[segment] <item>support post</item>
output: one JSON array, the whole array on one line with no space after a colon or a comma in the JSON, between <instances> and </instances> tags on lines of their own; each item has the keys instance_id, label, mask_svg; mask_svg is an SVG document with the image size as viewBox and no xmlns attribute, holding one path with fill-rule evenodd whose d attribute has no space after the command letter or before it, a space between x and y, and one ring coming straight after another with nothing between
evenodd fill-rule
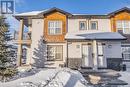
<instances>
[{"instance_id":1,"label":"support post","mask_svg":"<svg viewBox=\"0 0 130 87\"><path fill-rule=\"evenodd\" d=\"M68 41L67 41L66 45L66 49L67 53L66 51L67 55L66 64L66 67L68 67Z\"/></svg>"},{"instance_id":2,"label":"support post","mask_svg":"<svg viewBox=\"0 0 130 87\"><path fill-rule=\"evenodd\" d=\"M17 59L17 66L21 66L22 62L22 43L19 43L18 46ZM24 27L23 23L23 19L21 19L20 22L20 27L18 40L21 41L23 38L23 31Z\"/></svg>"},{"instance_id":3,"label":"support post","mask_svg":"<svg viewBox=\"0 0 130 87\"><path fill-rule=\"evenodd\" d=\"M95 40L93 40L93 66L94 64L93 69L96 70L98 69L98 60L97 56L98 58L97 53L97 41Z\"/></svg>"}]
</instances>

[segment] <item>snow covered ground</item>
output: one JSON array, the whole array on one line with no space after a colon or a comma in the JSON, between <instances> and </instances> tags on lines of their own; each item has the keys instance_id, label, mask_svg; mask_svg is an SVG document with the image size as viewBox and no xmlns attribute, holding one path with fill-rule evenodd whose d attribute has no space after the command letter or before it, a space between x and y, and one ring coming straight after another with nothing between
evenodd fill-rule
<instances>
[{"instance_id":1,"label":"snow covered ground","mask_svg":"<svg viewBox=\"0 0 130 87\"><path fill-rule=\"evenodd\" d=\"M0 87L90 87L88 86L87 86L87 82L78 71L73 70L66 68L60 68L58 69L46 69L34 70L26 72L24 72L15 77L15 80L8 82L4 83L0 83Z\"/></svg>"},{"instance_id":2,"label":"snow covered ground","mask_svg":"<svg viewBox=\"0 0 130 87\"><path fill-rule=\"evenodd\" d=\"M127 83L129 84L125 86L122 87L130 87L130 72L126 71L124 72L118 72L121 74L121 78L120 76L119 79L126 82Z\"/></svg>"}]
</instances>

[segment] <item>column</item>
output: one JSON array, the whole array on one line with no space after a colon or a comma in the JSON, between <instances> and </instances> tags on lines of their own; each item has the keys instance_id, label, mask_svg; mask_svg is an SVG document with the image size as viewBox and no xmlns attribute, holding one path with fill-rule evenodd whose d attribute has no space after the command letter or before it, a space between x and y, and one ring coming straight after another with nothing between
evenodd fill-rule
<instances>
[{"instance_id":1,"label":"column","mask_svg":"<svg viewBox=\"0 0 130 87\"><path fill-rule=\"evenodd\" d=\"M97 41L95 40L93 40L93 66L94 64L93 69L96 70L98 69L98 62L97 49Z\"/></svg>"},{"instance_id":2,"label":"column","mask_svg":"<svg viewBox=\"0 0 130 87\"><path fill-rule=\"evenodd\" d=\"M29 65L31 64L31 47L29 46L27 46L27 52L26 56L27 54L26 59L26 64Z\"/></svg>"},{"instance_id":3,"label":"column","mask_svg":"<svg viewBox=\"0 0 130 87\"><path fill-rule=\"evenodd\" d=\"M23 19L20 20L20 24L19 35L18 40L20 43L19 42L18 47L17 60L17 66L21 66L22 62L22 43L21 42L23 38L23 31L24 27L23 23Z\"/></svg>"}]
</instances>

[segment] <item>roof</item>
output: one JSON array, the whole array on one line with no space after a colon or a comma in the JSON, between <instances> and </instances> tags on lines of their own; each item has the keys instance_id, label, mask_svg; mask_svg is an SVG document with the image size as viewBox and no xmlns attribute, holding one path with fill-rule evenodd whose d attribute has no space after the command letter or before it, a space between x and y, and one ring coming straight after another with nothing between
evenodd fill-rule
<instances>
[{"instance_id":1,"label":"roof","mask_svg":"<svg viewBox=\"0 0 130 87\"><path fill-rule=\"evenodd\" d=\"M118 13L125 11L130 12L130 8L126 7L124 7L120 9L115 11L108 14L109 16L113 16Z\"/></svg>"},{"instance_id":2,"label":"roof","mask_svg":"<svg viewBox=\"0 0 130 87\"><path fill-rule=\"evenodd\" d=\"M35 16L43 12L44 12L44 10L42 11L36 11L26 12L13 15L15 16Z\"/></svg>"},{"instance_id":3,"label":"roof","mask_svg":"<svg viewBox=\"0 0 130 87\"><path fill-rule=\"evenodd\" d=\"M23 17L27 16L25 17L32 16L36 16L42 14L44 15L54 11L58 11L64 14L69 16L73 14L71 14L58 8L55 7L53 8L40 11L34 11L22 13L17 14L13 15L16 17L20 17L25 16Z\"/></svg>"},{"instance_id":4,"label":"roof","mask_svg":"<svg viewBox=\"0 0 130 87\"><path fill-rule=\"evenodd\" d=\"M97 33L91 33L77 34L68 34L70 33L66 34L65 39L70 40L125 40L127 39L120 34L116 32L101 32Z\"/></svg>"},{"instance_id":5,"label":"roof","mask_svg":"<svg viewBox=\"0 0 130 87\"><path fill-rule=\"evenodd\" d=\"M73 14L73 16L69 17L73 19L78 18L82 18L80 19L84 18L82 19L87 18L91 18L102 19L106 19L110 17L107 15L95 15L91 14L93 15L81 14Z\"/></svg>"}]
</instances>

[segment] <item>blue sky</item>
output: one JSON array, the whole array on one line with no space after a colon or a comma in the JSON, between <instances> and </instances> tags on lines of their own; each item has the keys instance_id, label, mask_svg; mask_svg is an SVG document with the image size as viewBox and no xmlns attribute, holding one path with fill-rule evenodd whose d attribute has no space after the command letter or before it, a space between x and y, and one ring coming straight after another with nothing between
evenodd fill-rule
<instances>
[{"instance_id":1,"label":"blue sky","mask_svg":"<svg viewBox=\"0 0 130 87\"><path fill-rule=\"evenodd\" d=\"M50 8L55 7L59 8L71 13L76 14L80 14L78 13L83 14L106 14L121 8L124 7L130 7L130 0L15 0L16 4L15 5L15 11L18 13L30 11L37 10L42 10ZM11 31L16 30L18 30L19 26L19 22L15 19L13 17L9 16L8 19L9 24L11 25L10 28Z\"/></svg>"},{"instance_id":2,"label":"blue sky","mask_svg":"<svg viewBox=\"0 0 130 87\"><path fill-rule=\"evenodd\" d=\"M47 9L53 7L57 7L62 9L71 13L80 13L95 14L105 14L115 10L123 7L128 6L130 5L130 0L16 0L16 12L23 12L35 10L40 10Z\"/></svg>"}]
</instances>

